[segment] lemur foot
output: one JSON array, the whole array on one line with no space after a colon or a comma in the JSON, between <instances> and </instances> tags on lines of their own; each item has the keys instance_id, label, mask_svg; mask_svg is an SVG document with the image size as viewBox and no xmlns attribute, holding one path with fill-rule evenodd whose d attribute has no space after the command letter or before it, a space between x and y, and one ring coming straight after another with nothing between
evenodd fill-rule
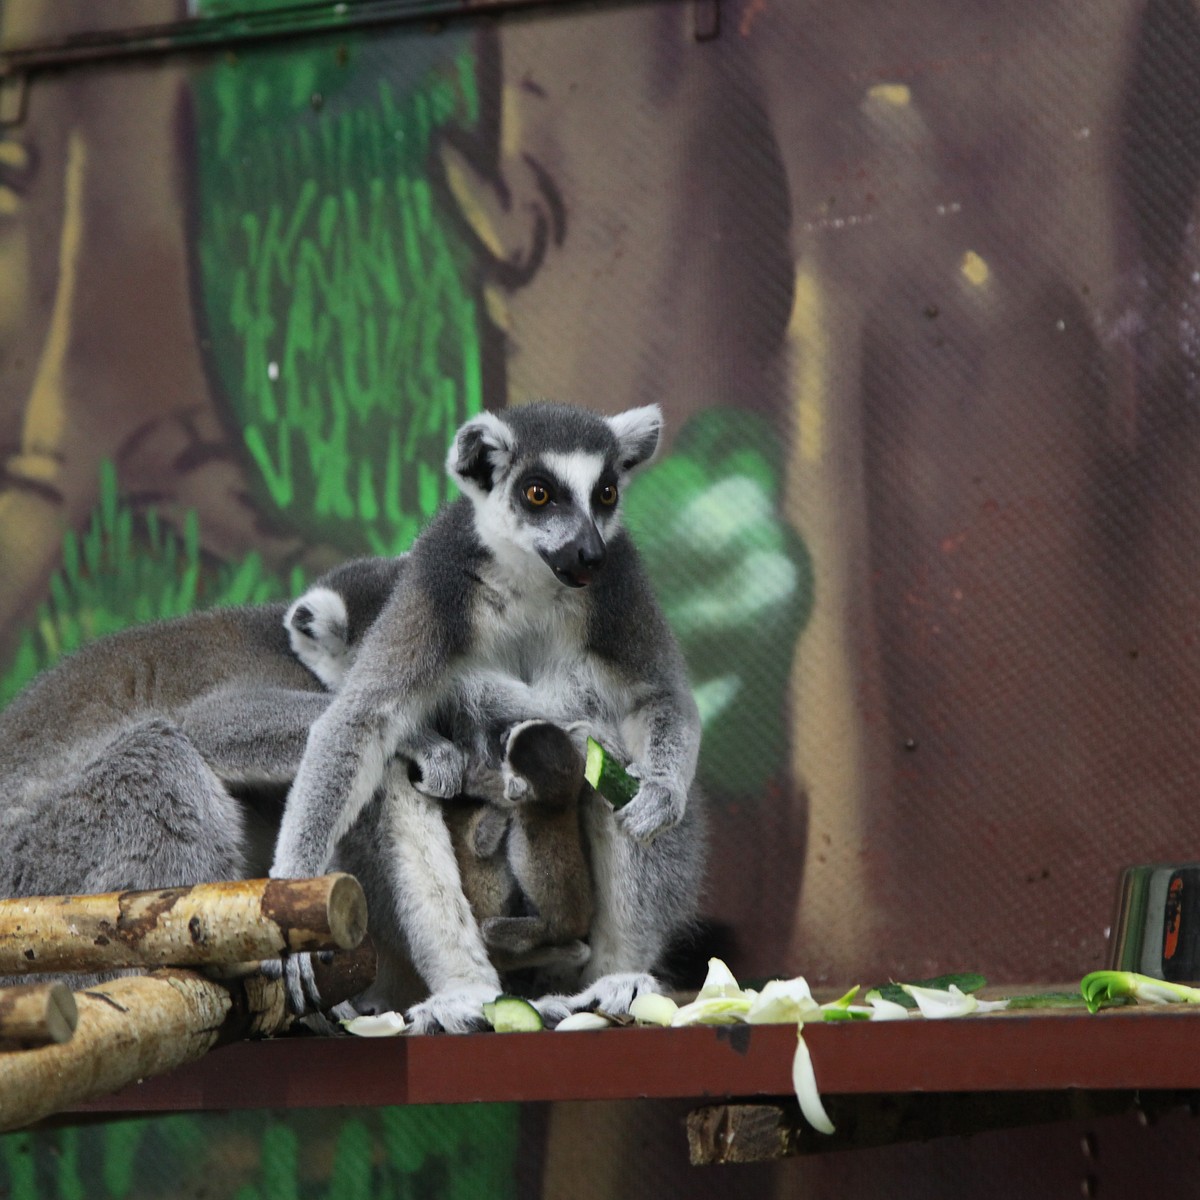
<instances>
[{"instance_id":1,"label":"lemur foot","mask_svg":"<svg viewBox=\"0 0 1200 1200\"><path fill-rule=\"evenodd\" d=\"M616 1015L627 1013L637 995L662 992L662 986L656 978L646 973L614 973L602 977L587 988L574 995L549 995L533 1002L548 1028L552 1028L567 1016L575 1012L599 1010Z\"/></svg>"},{"instance_id":2,"label":"lemur foot","mask_svg":"<svg viewBox=\"0 0 1200 1200\"><path fill-rule=\"evenodd\" d=\"M321 1012L323 1005L313 970L312 956L307 953L285 955L281 958L264 960L260 966L265 978L276 980L283 978L288 1009L295 1015L302 1016Z\"/></svg>"},{"instance_id":3,"label":"lemur foot","mask_svg":"<svg viewBox=\"0 0 1200 1200\"><path fill-rule=\"evenodd\" d=\"M437 993L409 1009L405 1015L408 1034L463 1033L483 1029L487 1025L483 1013L483 1004L496 999L496 986L472 985L463 988Z\"/></svg>"}]
</instances>

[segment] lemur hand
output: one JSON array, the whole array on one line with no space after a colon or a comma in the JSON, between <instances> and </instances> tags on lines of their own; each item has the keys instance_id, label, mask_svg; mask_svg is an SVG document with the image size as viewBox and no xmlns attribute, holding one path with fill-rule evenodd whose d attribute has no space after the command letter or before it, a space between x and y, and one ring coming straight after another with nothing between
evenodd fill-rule
<instances>
[{"instance_id":1,"label":"lemur hand","mask_svg":"<svg viewBox=\"0 0 1200 1200\"><path fill-rule=\"evenodd\" d=\"M616 813L616 819L619 826L627 835L644 844L649 844L660 834L678 824L682 818L687 801L687 789L681 782L645 780L630 803Z\"/></svg>"},{"instance_id":2,"label":"lemur hand","mask_svg":"<svg viewBox=\"0 0 1200 1200\"><path fill-rule=\"evenodd\" d=\"M436 799L450 799L462 793L467 765L466 755L449 740L437 739L427 742L405 754L416 764L421 777L412 784L420 793Z\"/></svg>"}]
</instances>

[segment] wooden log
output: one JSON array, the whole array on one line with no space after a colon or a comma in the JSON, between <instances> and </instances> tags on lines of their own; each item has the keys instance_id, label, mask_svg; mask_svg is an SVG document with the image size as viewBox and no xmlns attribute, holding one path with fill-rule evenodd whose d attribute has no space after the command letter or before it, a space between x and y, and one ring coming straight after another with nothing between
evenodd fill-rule
<instances>
[{"instance_id":1,"label":"wooden log","mask_svg":"<svg viewBox=\"0 0 1200 1200\"><path fill-rule=\"evenodd\" d=\"M351 875L334 874L314 879L234 881L148 891L132 891L91 896L27 897L0 901L0 976L45 972L98 972L128 967L197 966L259 960L290 952L354 948L366 931L366 901L360 885Z\"/></svg>"},{"instance_id":2,"label":"wooden log","mask_svg":"<svg viewBox=\"0 0 1200 1200\"><path fill-rule=\"evenodd\" d=\"M796 1121L781 1106L758 1103L754 1104L728 1104L707 1106L688 1113L687 1124L690 1163L695 1165L766 1162L798 1154L798 1130Z\"/></svg>"},{"instance_id":3,"label":"wooden log","mask_svg":"<svg viewBox=\"0 0 1200 1200\"><path fill-rule=\"evenodd\" d=\"M198 1059L217 1046L245 1038L268 1036L284 1031L295 1019L286 1006L284 982L255 974L219 981L192 971L169 968L123 977L75 994L79 1018L74 1037L66 1043L34 1049L0 1053L0 1132L23 1127L71 1106ZM361 991L365 958L373 958L372 948L337 954L324 964L325 1002L331 1006Z\"/></svg>"},{"instance_id":4,"label":"wooden log","mask_svg":"<svg viewBox=\"0 0 1200 1200\"><path fill-rule=\"evenodd\" d=\"M77 1023L77 1007L73 994L65 984L58 982L50 984L19 985L0 990L0 1050L67 1042L71 1038Z\"/></svg>"}]
</instances>

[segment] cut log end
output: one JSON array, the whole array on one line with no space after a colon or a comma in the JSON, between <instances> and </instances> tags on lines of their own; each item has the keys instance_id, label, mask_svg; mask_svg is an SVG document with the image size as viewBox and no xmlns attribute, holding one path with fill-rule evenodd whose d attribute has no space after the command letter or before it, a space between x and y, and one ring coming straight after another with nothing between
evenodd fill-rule
<instances>
[{"instance_id":1,"label":"cut log end","mask_svg":"<svg viewBox=\"0 0 1200 1200\"><path fill-rule=\"evenodd\" d=\"M352 950L359 946L366 934L368 921L367 902L362 886L355 877L345 874L334 875L329 895L328 908L328 923L331 936L341 950Z\"/></svg>"},{"instance_id":2,"label":"cut log end","mask_svg":"<svg viewBox=\"0 0 1200 1200\"><path fill-rule=\"evenodd\" d=\"M263 890L261 908L263 917L282 930L288 951L298 952L327 948L331 945L343 950L354 949L361 941L367 928L367 903L362 887L352 875L332 874L311 879L269 880Z\"/></svg>"},{"instance_id":3,"label":"cut log end","mask_svg":"<svg viewBox=\"0 0 1200 1200\"><path fill-rule=\"evenodd\" d=\"M0 1046L6 1049L64 1043L70 1040L77 1026L78 1014L75 998L70 989L61 981L48 984L19 985L0 990Z\"/></svg>"}]
</instances>

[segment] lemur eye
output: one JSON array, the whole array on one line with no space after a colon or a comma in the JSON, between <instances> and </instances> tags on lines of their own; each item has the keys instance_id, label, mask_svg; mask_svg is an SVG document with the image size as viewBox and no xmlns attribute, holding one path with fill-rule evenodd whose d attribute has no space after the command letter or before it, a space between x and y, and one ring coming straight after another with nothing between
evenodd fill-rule
<instances>
[{"instance_id":1,"label":"lemur eye","mask_svg":"<svg viewBox=\"0 0 1200 1200\"><path fill-rule=\"evenodd\" d=\"M550 493L546 485L539 481L533 481L526 486L524 494L527 501L535 507L543 507L550 501Z\"/></svg>"},{"instance_id":2,"label":"lemur eye","mask_svg":"<svg viewBox=\"0 0 1200 1200\"><path fill-rule=\"evenodd\" d=\"M612 507L617 503L618 497L618 490L616 486L610 483L602 486L598 489L597 497L600 503L607 507Z\"/></svg>"}]
</instances>

